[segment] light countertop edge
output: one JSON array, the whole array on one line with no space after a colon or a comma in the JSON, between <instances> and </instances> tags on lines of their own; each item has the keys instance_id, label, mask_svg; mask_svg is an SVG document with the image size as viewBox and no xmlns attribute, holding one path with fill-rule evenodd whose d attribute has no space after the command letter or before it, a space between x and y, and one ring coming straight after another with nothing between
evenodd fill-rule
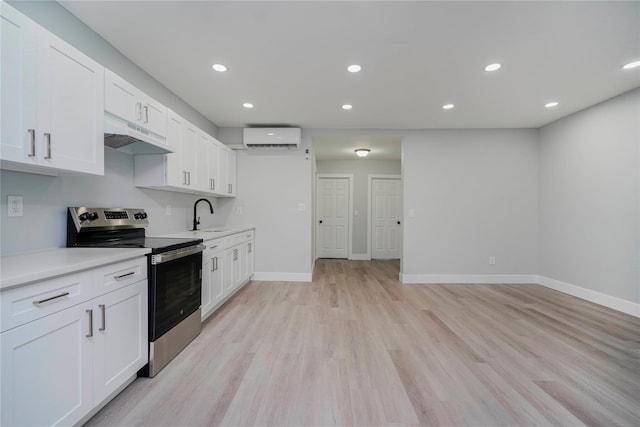
<instances>
[{"instance_id":1,"label":"light countertop edge","mask_svg":"<svg viewBox=\"0 0 640 427\"><path fill-rule=\"evenodd\" d=\"M37 282L78 272L145 255L152 251L147 248L126 249L120 248L59 248L0 257L0 291L5 291Z\"/></svg>"},{"instance_id":2,"label":"light countertop edge","mask_svg":"<svg viewBox=\"0 0 640 427\"><path fill-rule=\"evenodd\" d=\"M164 237L187 238L200 238L206 241L225 237L231 235L255 229L255 226L243 226L233 227L214 227L202 230L193 231L189 231L158 236L154 237Z\"/></svg>"}]
</instances>

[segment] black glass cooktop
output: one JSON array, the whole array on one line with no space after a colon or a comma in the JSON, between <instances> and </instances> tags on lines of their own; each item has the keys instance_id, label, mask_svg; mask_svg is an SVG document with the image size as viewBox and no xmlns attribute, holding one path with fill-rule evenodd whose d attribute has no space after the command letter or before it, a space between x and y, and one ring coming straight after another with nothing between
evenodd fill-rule
<instances>
[{"instance_id":1,"label":"black glass cooktop","mask_svg":"<svg viewBox=\"0 0 640 427\"><path fill-rule=\"evenodd\" d=\"M118 239L78 243L74 246L81 247L94 247L117 248L148 248L152 249L152 254L162 253L195 245L202 243L203 239L183 238L172 238L150 237L134 237L136 238Z\"/></svg>"}]
</instances>

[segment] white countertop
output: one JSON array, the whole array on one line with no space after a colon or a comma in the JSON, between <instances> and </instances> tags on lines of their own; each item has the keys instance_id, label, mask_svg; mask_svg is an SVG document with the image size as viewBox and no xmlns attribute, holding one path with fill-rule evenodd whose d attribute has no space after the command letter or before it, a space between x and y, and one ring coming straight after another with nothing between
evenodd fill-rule
<instances>
[{"instance_id":1,"label":"white countertop","mask_svg":"<svg viewBox=\"0 0 640 427\"><path fill-rule=\"evenodd\" d=\"M228 236L234 234L255 229L255 226L239 226L233 227L217 227L194 231L189 231L159 236L160 237L192 238L200 238L205 241Z\"/></svg>"},{"instance_id":2,"label":"white countertop","mask_svg":"<svg viewBox=\"0 0 640 427\"><path fill-rule=\"evenodd\" d=\"M60 276L84 270L145 255L152 251L147 248L132 249L112 248L59 248L10 256L4 256L0 258L0 291L4 291L9 289Z\"/></svg>"}]
</instances>

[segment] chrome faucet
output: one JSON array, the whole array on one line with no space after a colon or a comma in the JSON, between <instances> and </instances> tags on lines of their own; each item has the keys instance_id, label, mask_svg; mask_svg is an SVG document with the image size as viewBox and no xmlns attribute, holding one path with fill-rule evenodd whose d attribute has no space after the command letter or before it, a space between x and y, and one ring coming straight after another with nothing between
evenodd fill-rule
<instances>
[{"instance_id":1,"label":"chrome faucet","mask_svg":"<svg viewBox=\"0 0 640 427\"><path fill-rule=\"evenodd\" d=\"M214 213L213 207L210 201L204 198L202 198L197 200L194 204L193 221L193 229L190 231L194 231L198 230L198 226L200 223L200 217L197 217L196 208L198 203L202 201L208 202L211 214L215 214Z\"/></svg>"}]
</instances>

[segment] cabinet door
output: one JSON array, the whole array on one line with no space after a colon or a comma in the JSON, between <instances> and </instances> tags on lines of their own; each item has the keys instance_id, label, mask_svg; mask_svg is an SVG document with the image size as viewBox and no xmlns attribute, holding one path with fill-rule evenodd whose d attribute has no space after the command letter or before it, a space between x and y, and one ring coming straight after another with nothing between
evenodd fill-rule
<instances>
[{"instance_id":1,"label":"cabinet door","mask_svg":"<svg viewBox=\"0 0 640 427\"><path fill-rule=\"evenodd\" d=\"M234 287L234 268L233 253L233 249L227 249L222 254L222 269L221 273L224 292L225 296L230 294Z\"/></svg>"},{"instance_id":2,"label":"cabinet door","mask_svg":"<svg viewBox=\"0 0 640 427\"><path fill-rule=\"evenodd\" d=\"M141 119L142 106L139 100L139 91L132 85L128 82L109 70L105 70L105 87L104 91L105 95L104 106L104 110L118 117L126 120L130 122L136 122Z\"/></svg>"},{"instance_id":3,"label":"cabinet door","mask_svg":"<svg viewBox=\"0 0 640 427\"><path fill-rule=\"evenodd\" d=\"M162 104L143 94L142 110L141 113L141 124L150 131L161 136L166 136L167 130L167 108Z\"/></svg>"},{"instance_id":4,"label":"cabinet door","mask_svg":"<svg viewBox=\"0 0 640 427\"><path fill-rule=\"evenodd\" d=\"M0 5L1 64L0 109L0 153L1 159L19 163L36 164L35 148L36 114L35 110L36 98L36 39L37 25L32 21L2 1Z\"/></svg>"},{"instance_id":5,"label":"cabinet door","mask_svg":"<svg viewBox=\"0 0 640 427\"><path fill-rule=\"evenodd\" d=\"M211 143L208 147L207 160L208 180L209 184L209 189L214 193L218 193L221 191L220 182L220 178L219 153L221 144L216 141L212 139Z\"/></svg>"},{"instance_id":6,"label":"cabinet door","mask_svg":"<svg viewBox=\"0 0 640 427\"><path fill-rule=\"evenodd\" d=\"M147 280L142 280L134 284L102 296L93 300L94 384L94 404L98 404L122 385L148 362L148 311Z\"/></svg>"},{"instance_id":7,"label":"cabinet door","mask_svg":"<svg viewBox=\"0 0 640 427\"><path fill-rule=\"evenodd\" d=\"M174 152L165 155L166 165L165 163L166 183L168 186L182 187L186 181L185 175L182 169L182 158L183 154L182 143L182 127L183 119L179 116L169 110L167 120L167 143ZM150 159L161 161L154 156Z\"/></svg>"},{"instance_id":8,"label":"cabinet door","mask_svg":"<svg viewBox=\"0 0 640 427\"><path fill-rule=\"evenodd\" d=\"M203 192L207 192L211 191L211 183L209 179L209 171L208 164L209 148L212 144L211 138L203 132L198 130L196 138L197 138L196 147L196 168L197 178L194 184L195 189Z\"/></svg>"},{"instance_id":9,"label":"cabinet door","mask_svg":"<svg viewBox=\"0 0 640 427\"><path fill-rule=\"evenodd\" d=\"M93 408L92 392L92 342L85 335L89 334L89 322L87 310L91 306L85 302L46 317L2 333L0 338L2 425L73 425Z\"/></svg>"},{"instance_id":10,"label":"cabinet door","mask_svg":"<svg viewBox=\"0 0 640 427\"><path fill-rule=\"evenodd\" d=\"M194 188L197 184L196 156L197 134L197 128L187 121L183 120L181 131L181 170L183 173L183 180L185 188Z\"/></svg>"},{"instance_id":11,"label":"cabinet door","mask_svg":"<svg viewBox=\"0 0 640 427\"><path fill-rule=\"evenodd\" d=\"M211 288L211 282L212 270L214 266L212 251L204 251L203 256L201 294L201 319L203 320L206 318L213 307L213 300Z\"/></svg>"},{"instance_id":12,"label":"cabinet door","mask_svg":"<svg viewBox=\"0 0 640 427\"><path fill-rule=\"evenodd\" d=\"M236 190L236 152L228 148L227 153L227 166L226 170L227 174L227 195L235 197L237 193Z\"/></svg>"},{"instance_id":13,"label":"cabinet door","mask_svg":"<svg viewBox=\"0 0 640 427\"><path fill-rule=\"evenodd\" d=\"M99 64L44 29L38 27L38 73L37 128L36 137L41 143L40 162L44 165L63 170L104 175L104 68Z\"/></svg>"}]
</instances>

